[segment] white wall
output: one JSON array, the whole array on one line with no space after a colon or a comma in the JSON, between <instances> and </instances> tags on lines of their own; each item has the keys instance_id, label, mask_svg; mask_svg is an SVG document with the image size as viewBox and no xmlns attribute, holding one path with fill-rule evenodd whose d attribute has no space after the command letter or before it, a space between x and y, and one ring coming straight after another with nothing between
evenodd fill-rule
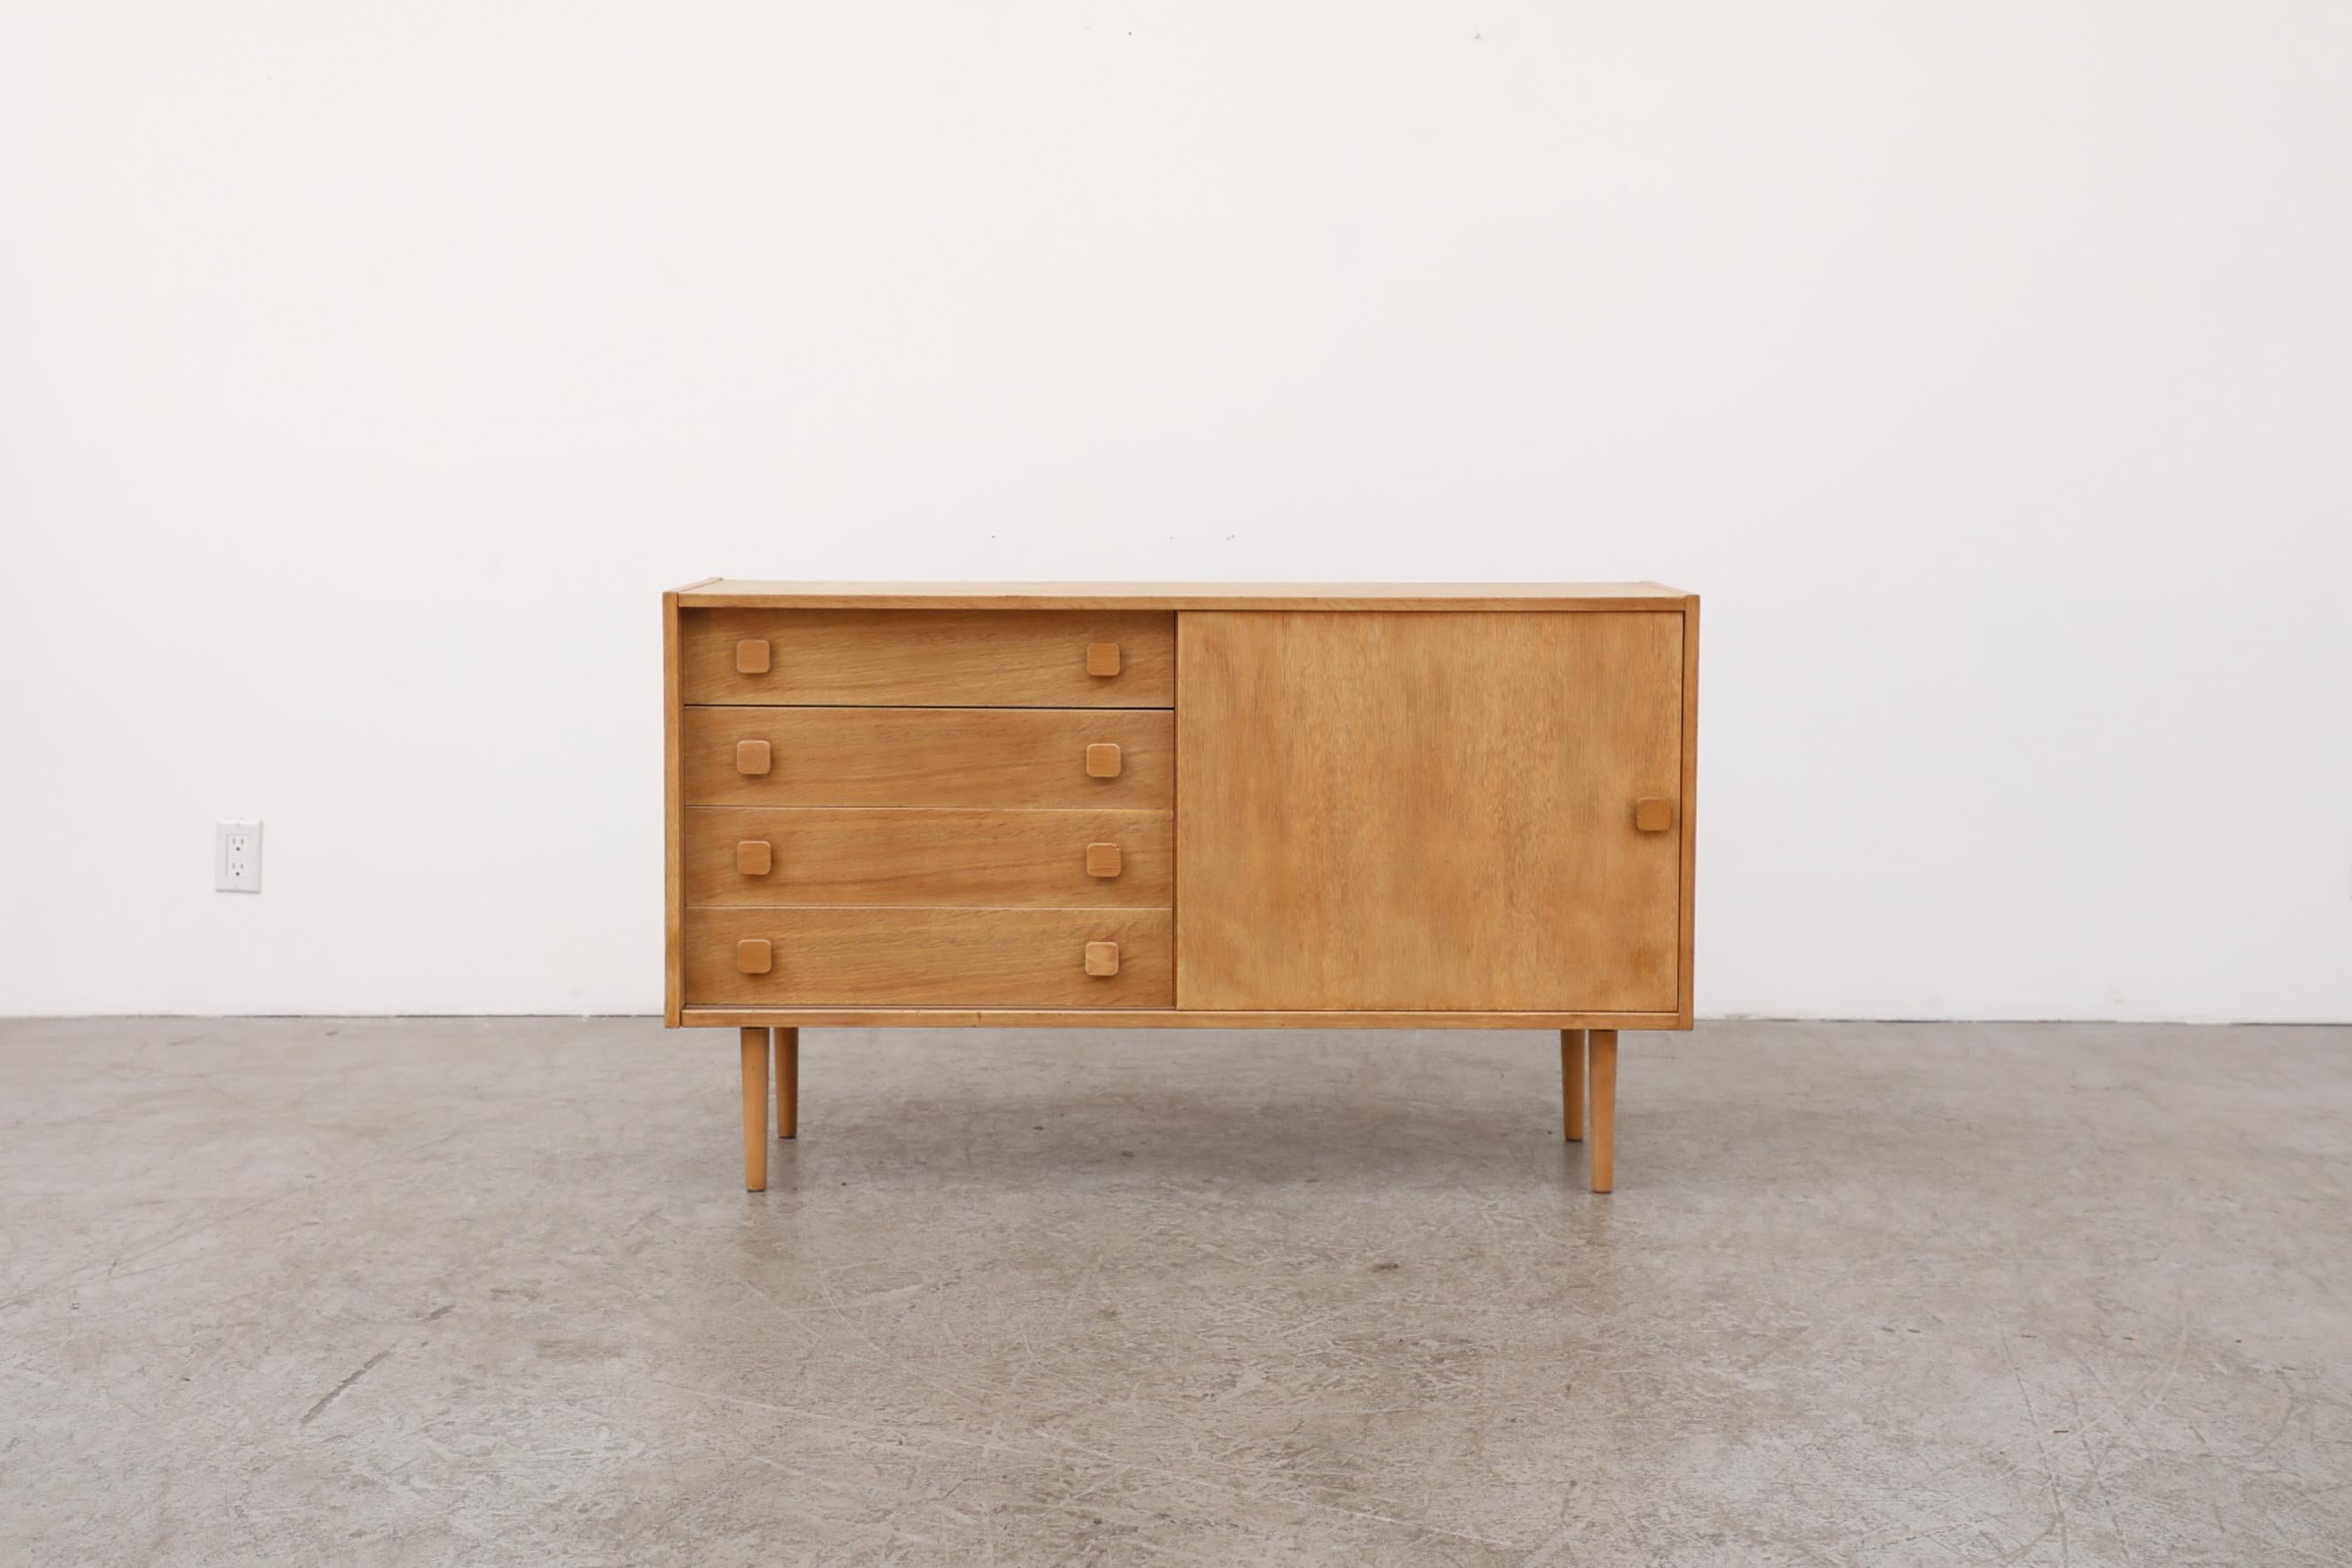
<instances>
[{"instance_id":1,"label":"white wall","mask_svg":"<svg viewBox=\"0 0 2352 1568\"><path fill-rule=\"evenodd\" d=\"M1704 1013L2352 1019L2352 659L2343 614L2352 511L2352 9L2335 1L1582 4L138 4L24 0L0 9L0 1011L650 1011L660 995L657 590L698 577L1664 579L1706 595L1699 948ZM267 819L267 892L210 892L212 821Z\"/></svg>"}]
</instances>

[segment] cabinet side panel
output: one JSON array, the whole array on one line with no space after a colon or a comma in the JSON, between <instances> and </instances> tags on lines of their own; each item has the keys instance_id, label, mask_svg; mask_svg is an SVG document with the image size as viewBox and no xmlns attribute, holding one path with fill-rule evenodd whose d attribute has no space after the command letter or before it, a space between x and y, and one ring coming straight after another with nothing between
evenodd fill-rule
<instances>
[{"instance_id":1,"label":"cabinet side panel","mask_svg":"<svg viewBox=\"0 0 2352 1568\"><path fill-rule=\"evenodd\" d=\"M1685 1030L1693 1027L1695 1017L1695 934L1696 775L1698 729L1699 601L1693 596L1684 612L1683 643L1684 674L1682 693L1680 862L1678 971L1680 1023Z\"/></svg>"},{"instance_id":2,"label":"cabinet side panel","mask_svg":"<svg viewBox=\"0 0 2352 1568\"><path fill-rule=\"evenodd\" d=\"M683 907L680 715L680 639L678 595L675 591L663 594L663 716L665 767L665 1026L679 1027L683 993L682 968L682 911Z\"/></svg>"},{"instance_id":3,"label":"cabinet side panel","mask_svg":"<svg viewBox=\"0 0 2352 1568\"><path fill-rule=\"evenodd\" d=\"M1178 1001L1183 1009L1675 1012L1679 1005L1680 831L1637 829L1636 801L1680 799L1685 623L1682 613L1349 613L1204 612L1179 615Z\"/></svg>"}]
</instances>

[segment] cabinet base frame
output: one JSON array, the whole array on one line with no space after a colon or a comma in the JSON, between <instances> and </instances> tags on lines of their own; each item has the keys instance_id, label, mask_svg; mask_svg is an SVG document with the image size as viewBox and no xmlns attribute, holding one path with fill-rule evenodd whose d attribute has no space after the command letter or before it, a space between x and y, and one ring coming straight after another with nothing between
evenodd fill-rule
<instances>
[{"instance_id":1,"label":"cabinet base frame","mask_svg":"<svg viewBox=\"0 0 2352 1568\"><path fill-rule=\"evenodd\" d=\"M747 1192L762 1192L767 1186L771 1068L774 1078L774 1137L793 1140L798 1132L799 1026L739 1025L741 1058L745 1183ZM1560 1028L1559 1032L1562 1076L1564 1140L1582 1142L1590 1129L1589 1171L1593 1193L1612 1191L1618 1030L1612 1028ZM1375 1017L1420 1015L1361 1015Z\"/></svg>"},{"instance_id":2,"label":"cabinet base frame","mask_svg":"<svg viewBox=\"0 0 2352 1568\"><path fill-rule=\"evenodd\" d=\"M683 1008L678 1021L684 1027L763 1028L1187 1028L1237 1029L1268 1028L1690 1030L1694 1020L1688 1012L1556 1012L1367 1010L1274 1010L1232 1011L1180 1009L766 1009L730 1007Z\"/></svg>"}]
</instances>

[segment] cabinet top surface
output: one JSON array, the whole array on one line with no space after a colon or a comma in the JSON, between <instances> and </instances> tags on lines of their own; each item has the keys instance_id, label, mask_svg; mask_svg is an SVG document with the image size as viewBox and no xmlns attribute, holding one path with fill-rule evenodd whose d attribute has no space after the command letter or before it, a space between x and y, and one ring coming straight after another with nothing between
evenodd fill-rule
<instances>
[{"instance_id":1,"label":"cabinet top surface","mask_svg":"<svg viewBox=\"0 0 2352 1568\"><path fill-rule=\"evenodd\" d=\"M818 582L721 579L705 580L677 591L681 608L1049 609L1387 611L1683 611L1696 596L1656 582L1545 583L1377 583Z\"/></svg>"}]
</instances>

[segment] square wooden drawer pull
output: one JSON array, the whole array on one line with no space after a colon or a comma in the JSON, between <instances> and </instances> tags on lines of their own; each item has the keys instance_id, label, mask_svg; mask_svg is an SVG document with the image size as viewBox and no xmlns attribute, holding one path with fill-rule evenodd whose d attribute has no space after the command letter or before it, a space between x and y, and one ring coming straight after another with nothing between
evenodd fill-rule
<instances>
[{"instance_id":1,"label":"square wooden drawer pull","mask_svg":"<svg viewBox=\"0 0 2352 1568\"><path fill-rule=\"evenodd\" d=\"M1086 670L1090 676L1106 677L1118 674L1121 665L1120 651L1117 643L1098 643L1088 645L1086 654Z\"/></svg>"},{"instance_id":2,"label":"square wooden drawer pull","mask_svg":"<svg viewBox=\"0 0 2352 1568\"><path fill-rule=\"evenodd\" d=\"M1664 831L1674 826L1675 810L1672 800L1663 798L1644 798L1637 800L1634 810L1634 824L1638 830L1646 832Z\"/></svg>"},{"instance_id":3,"label":"square wooden drawer pull","mask_svg":"<svg viewBox=\"0 0 2352 1568\"><path fill-rule=\"evenodd\" d=\"M1114 942L1088 942L1085 947L1085 971L1089 977L1105 977L1116 976L1118 971L1118 946Z\"/></svg>"},{"instance_id":4,"label":"square wooden drawer pull","mask_svg":"<svg viewBox=\"0 0 2352 1568\"><path fill-rule=\"evenodd\" d=\"M772 652L770 643L764 639L739 640L735 652L735 668L739 674L767 674L772 666Z\"/></svg>"},{"instance_id":5,"label":"square wooden drawer pull","mask_svg":"<svg viewBox=\"0 0 2352 1568\"><path fill-rule=\"evenodd\" d=\"M1121 770L1120 747L1113 743L1096 743L1087 745L1086 751L1086 771L1091 778L1107 779L1118 777Z\"/></svg>"},{"instance_id":6,"label":"square wooden drawer pull","mask_svg":"<svg viewBox=\"0 0 2352 1568\"><path fill-rule=\"evenodd\" d=\"M736 852L736 862L739 873L749 876L763 876L771 872L772 865L772 843L765 841L740 841Z\"/></svg>"},{"instance_id":7,"label":"square wooden drawer pull","mask_svg":"<svg viewBox=\"0 0 2352 1568\"><path fill-rule=\"evenodd\" d=\"M1114 843L1094 842L1087 846L1085 862L1087 873L1095 878L1114 879L1119 876L1122 869L1122 857L1119 846Z\"/></svg>"},{"instance_id":8,"label":"square wooden drawer pull","mask_svg":"<svg viewBox=\"0 0 2352 1568\"><path fill-rule=\"evenodd\" d=\"M764 740L747 740L739 742L736 751L736 764L739 774L753 776L770 773L772 763L771 744Z\"/></svg>"},{"instance_id":9,"label":"square wooden drawer pull","mask_svg":"<svg viewBox=\"0 0 2352 1568\"><path fill-rule=\"evenodd\" d=\"M769 974L772 966L772 945L767 939L747 939L737 942L736 965L739 972L749 975Z\"/></svg>"}]
</instances>

